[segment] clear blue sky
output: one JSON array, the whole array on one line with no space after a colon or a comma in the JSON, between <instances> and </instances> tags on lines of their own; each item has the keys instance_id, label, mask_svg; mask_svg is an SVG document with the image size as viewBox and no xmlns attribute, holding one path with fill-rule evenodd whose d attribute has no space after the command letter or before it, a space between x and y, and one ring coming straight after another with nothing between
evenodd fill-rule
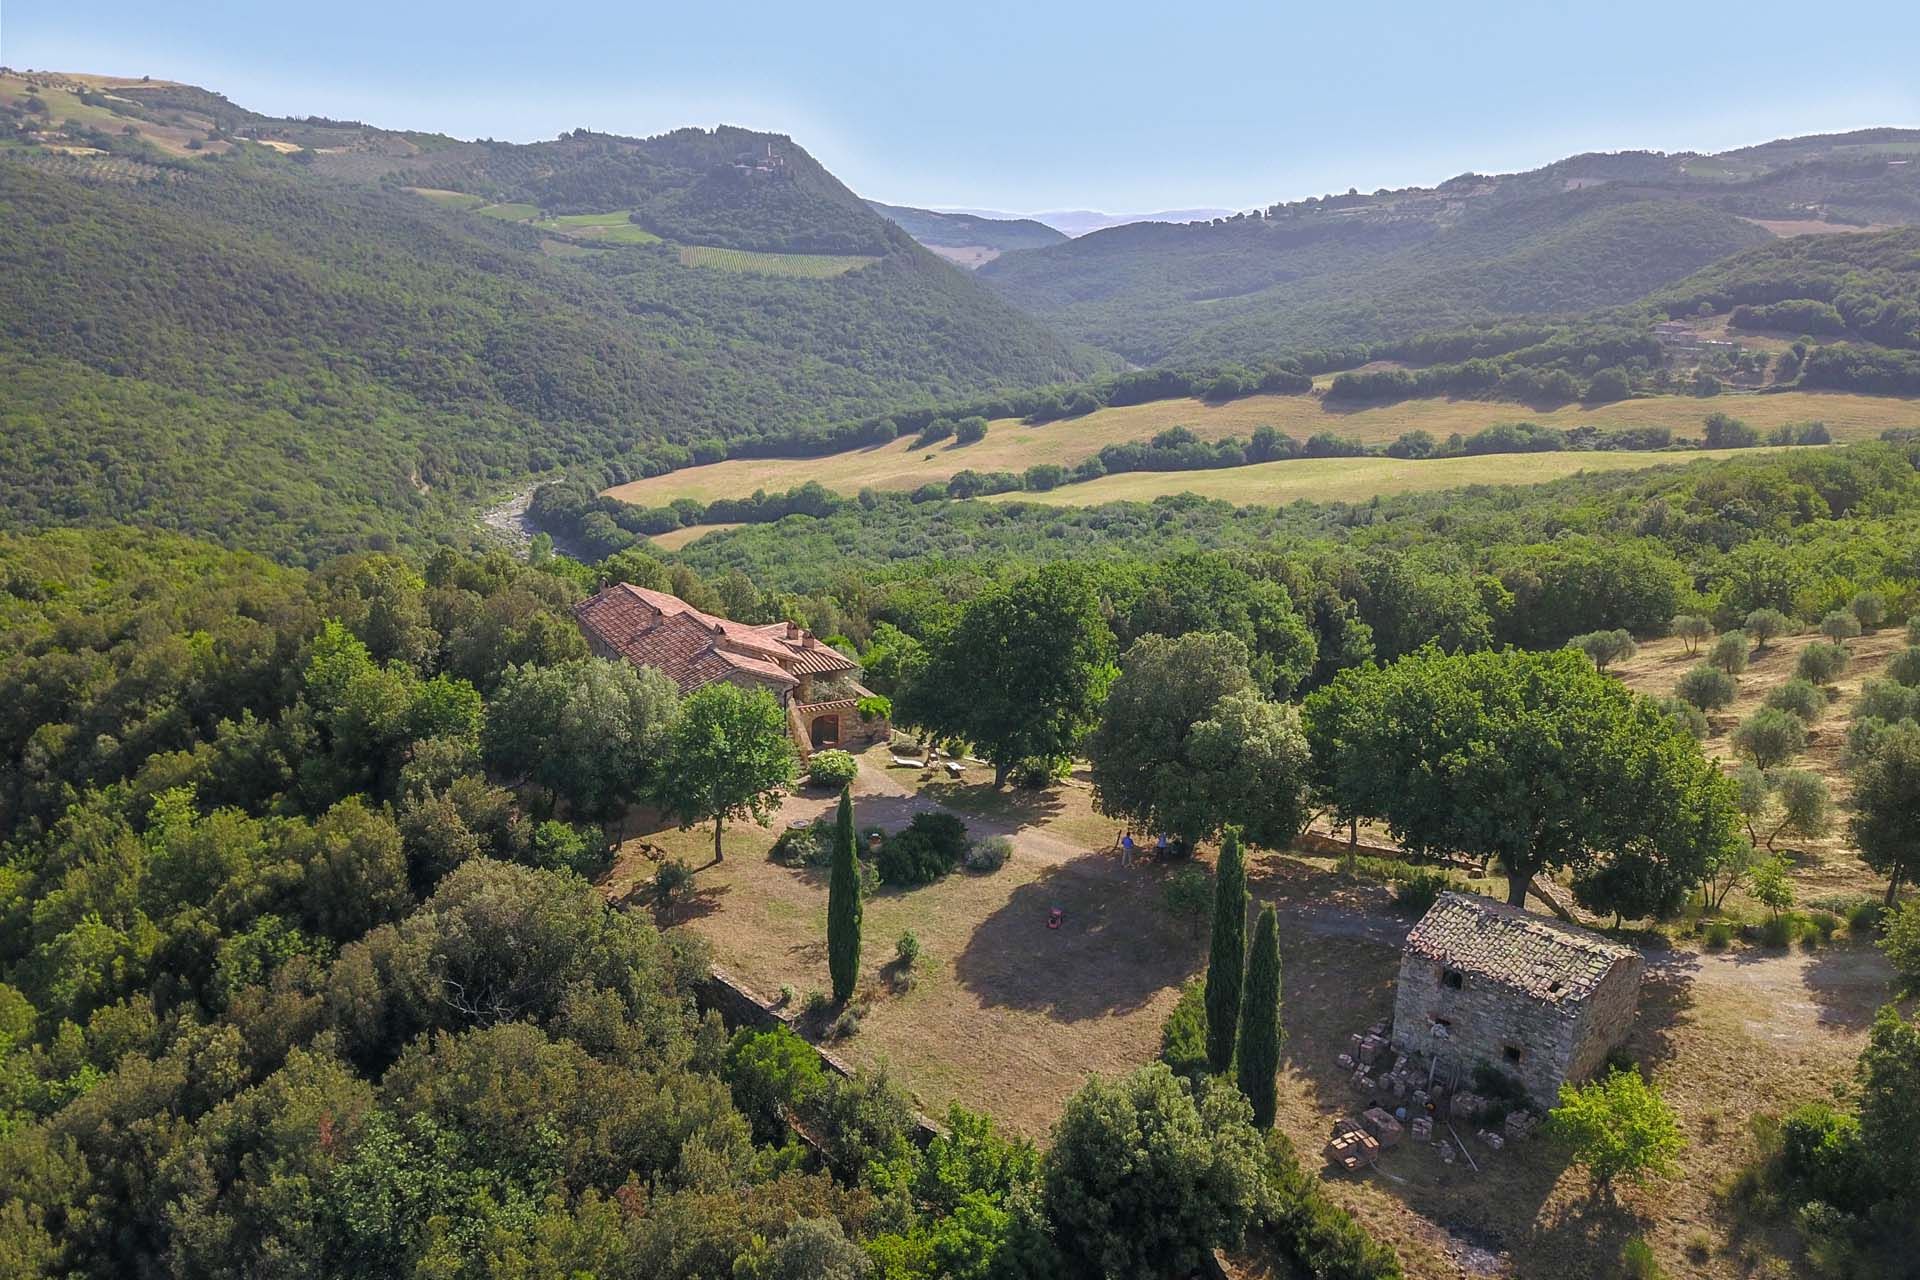
<instances>
[{"instance_id":1,"label":"clear blue sky","mask_svg":"<svg viewBox=\"0 0 1920 1280\"><path fill-rule=\"evenodd\" d=\"M525 4L399 0L274 4L181 0L8 0L0 11L0 61L15 67L148 75L196 82L270 114L319 114L470 136L532 141L580 125L633 135L722 121L789 133L862 194L907 204L1132 211L1188 206L1247 207L1334 190L1434 182L1468 169L1512 171L1587 149L1718 150L1786 135L1880 124L1920 125L1920 3L1872 0L1841 6L1624 2L1257 4L1227 2L911 4L845 0L663 4L585 0Z\"/></svg>"}]
</instances>

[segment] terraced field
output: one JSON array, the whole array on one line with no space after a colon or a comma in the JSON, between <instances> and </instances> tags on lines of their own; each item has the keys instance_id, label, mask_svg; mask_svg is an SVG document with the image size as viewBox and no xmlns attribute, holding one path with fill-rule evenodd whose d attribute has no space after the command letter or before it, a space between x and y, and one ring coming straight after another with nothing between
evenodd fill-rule
<instances>
[{"instance_id":1,"label":"terraced field","mask_svg":"<svg viewBox=\"0 0 1920 1280\"><path fill-rule=\"evenodd\" d=\"M945 481L961 470L1019 472L1042 462L1071 466L1111 443L1145 440L1172 426L1185 426L1203 440L1249 436L1255 427L1269 424L1301 441L1324 431L1370 444L1387 444L1406 431L1425 430L1439 440L1505 422L1530 421L1565 429L1585 424L1607 427L1665 426L1681 438L1698 436L1704 416L1725 410L1763 431L1791 422L1824 421L1838 441L1870 439L1889 427L1920 427L1920 400L1832 393L1791 392L1765 396L1651 397L1589 410L1576 405L1541 413L1510 403L1431 399L1355 409L1334 408L1316 396L1257 396L1215 405L1187 399L1105 409L1087 416L1031 427L1011 418L990 423L986 437L971 445L916 446L911 438L825 457L730 460L633 482L608 491L612 496L641 505L663 505L680 496L702 501L780 491L812 480L847 495L864 488L907 489ZM1189 491L1245 502L1289 501L1298 496L1361 499L1381 494L1470 483L1530 482L1588 469L1627 469L1691 460L1701 454L1591 453L1504 455L1415 462L1374 457L1298 460L1211 471L1127 473L1054 490L1042 500L1073 505Z\"/></svg>"}]
</instances>

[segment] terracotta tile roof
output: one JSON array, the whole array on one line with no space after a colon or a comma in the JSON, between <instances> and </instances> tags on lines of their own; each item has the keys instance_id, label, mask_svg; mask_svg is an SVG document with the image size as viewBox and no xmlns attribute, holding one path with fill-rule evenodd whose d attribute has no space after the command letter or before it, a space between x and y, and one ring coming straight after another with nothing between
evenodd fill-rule
<instances>
[{"instance_id":1,"label":"terracotta tile roof","mask_svg":"<svg viewBox=\"0 0 1920 1280\"><path fill-rule=\"evenodd\" d=\"M743 674L787 690L797 685L799 675L857 670L857 664L803 630L783 623L758 626L740 623L700 611L674 595L618 583L575 607L578 624L603 646L637 664L662 670L684 693L733 674Z\"/></svg>"},{"instance_id":2,"label":"terracotta tile roof","mask_svg":"<svg viewBox=\"0 0 1920 1280\"><path fill-rule=\"evenodd\" d=\"M1513 989L1539 1000L1556 1003L1585 999L1617 963L1638 957L1637 951L1582 929L1568 926L1483 897L1445 891L1408 935L1405 951Z\"/></svg>"}]
</instances>

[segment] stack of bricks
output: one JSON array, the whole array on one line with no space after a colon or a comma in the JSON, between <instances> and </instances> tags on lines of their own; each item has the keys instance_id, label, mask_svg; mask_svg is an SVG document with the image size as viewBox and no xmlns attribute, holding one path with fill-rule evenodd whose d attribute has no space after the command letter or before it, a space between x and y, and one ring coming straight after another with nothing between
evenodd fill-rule
<instances>
[{"instance_id":1,"label":"stack of bricks","mask_svg":"<svg viewBox=\"0 0 1920 1280\"><path fill-rule=\"evenodd\" d=\"M1541 1119L1532 1111L1520 1110L1509 1114L1505 1120L1504 1129L1505 1136L1510 1140L1520 1139L1529 1136L1538 1126Z\"/></svg>"},{"instance_id":2,"label":"stack of bricks","mask_svg":"<svg viewBox=\"0 0 1920 1280\"><path fill-rule=\"evenodd\" d=\"M1486 1108L1485 1100L1478 1096L1469 1092L1460 1092L1453 1096L1449 1105L1449 1113L1453 1119L1472 1121L1478 1119Z\"/></svg>"},{"instance_id":3,"label":"stack of bricks","mask_svg":"<svg viewBox=\"0 0 1920 1280\"><path fill-rule=\"evenodd\" d=\"M1428 1142L1432 1139L1433 1122L1430 1117L1423 1115L1417 1115L1412 1119L1410 1129L1413 1140L1417 1142Z\"/></svg>"},{"instance_id":4,"label":"stack of bricks","mask_svg":"<svg viewBox=\"0 0 1920 1280\"><path fill-rule=\"evenodd\" d=\"M1403 1128L1398 1119L1383 1108L1369 1108L1363 1113L1362 1120L1369 1132L1373 1134L1382 1148L1390 1148L1399 1144L1403 1136Z\"/></svg>"},{"instance_id":5,"label":"stack of bricks","mask_svg":"<svg viewBox=\"0 0 1920 1280\"><path fill-rule=\"evenodd\" d=\"M1496 1152L1502 1149L1506 1141L1500 1134L1489 1129L1479 1131L1478 1136L1489 1149Z\"/></svg>"}]
</instances>

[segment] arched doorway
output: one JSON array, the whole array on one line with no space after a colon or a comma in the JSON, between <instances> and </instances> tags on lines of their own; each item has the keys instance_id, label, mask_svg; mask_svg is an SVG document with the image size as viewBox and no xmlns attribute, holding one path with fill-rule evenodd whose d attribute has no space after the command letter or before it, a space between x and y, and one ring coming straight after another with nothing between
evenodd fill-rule
<instances>
[{"instance_id":1,"label":"arched doorway","mask_svg":"<svg viewBox=\"0 0 1920 1280\"><path fill-rule=\"evenodd\" d=\"M809 731L811 745L815 748L836 746L840 739L839 715L830 713L817 716L812 720Z\"/></svg>"}]
</instances>

